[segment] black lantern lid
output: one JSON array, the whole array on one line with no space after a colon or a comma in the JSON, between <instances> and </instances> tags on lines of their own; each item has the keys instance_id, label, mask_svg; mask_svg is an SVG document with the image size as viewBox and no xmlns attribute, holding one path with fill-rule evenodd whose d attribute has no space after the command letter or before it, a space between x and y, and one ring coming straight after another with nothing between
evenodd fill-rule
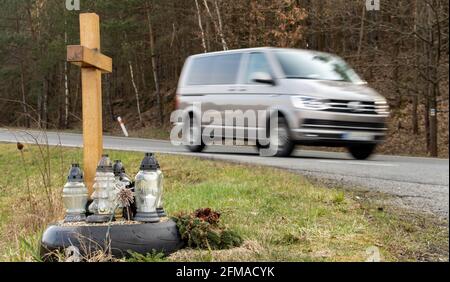
<instances>
[{"instance_id":1,"label":"black lantern lid","mask_svg":"<svg viewBox=\"0 0 450 282\"><path fill-rule=\"evenodd\" d=\"M145 171L157 171L158 167L158 165L153 153L146 153L146 154L141 164L140 170Z\"/></svg>"},{"instance_id":2,"label":"black lantern lid","mask_svg":"<svg viewBox=\"0 0 450 282\"><path fill-rule=\"evenodd\" d=\"M79 164L72 164L68 177L68 181L71 182L83 182L84 179L83 172L81 169Z\"/></svg>"},{"instance_id":3,"label":"black lantern lid","mask_svg":"<svg viewBox=\"0 0 450 282\"><path fill-rule=\"evenodd\" d=\"M103 155L102 158L99 163L97 168L97 172L113 172L113 168L112 163L109 157L109 155Z\"/></svg>"},{"instance_id":4,"label":"black lantern lid","mask_svg":"<svg viewBox=\"0 0 450 282\"><path fill-rule=\"evenodd\" d=\"M114 162L113 169L115 176L120 176L124 174L125 174L125 169L121 160L115 160Z\"/></svg>"}]
</instances>

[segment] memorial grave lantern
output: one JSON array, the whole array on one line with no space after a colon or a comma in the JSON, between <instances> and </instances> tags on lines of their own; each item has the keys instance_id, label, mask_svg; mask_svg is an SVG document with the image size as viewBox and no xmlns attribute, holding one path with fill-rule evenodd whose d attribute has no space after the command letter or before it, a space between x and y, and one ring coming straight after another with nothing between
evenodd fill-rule
<instances>
[{"instance_id":1,"label":"memorial grave lantern","mask_svg":"<svg viewBox=\"0 0 450 282\"><path fill-rule=\"evenodd\" d=\"M135 176L135 192L137 211L135 218L136 221L145 222L155 223L160 221L158 214L156 210L160 187L159 186L159 177L157 171L158 169L156 161L152 153L147 153L144 158L141 164L139 173Z\"/></svg>"},{"instance_id":2,"label":"memorial grave lantern","mask_svg":"<svg viewBox=\"0 0 450 282\"><path fill-rule=\"evenodd\" d=\"M116 181L113 171L113 167L108 155L103 155L103 156L98 165L93 188L94 188L94 192L92 195L93 202L89 207L89 211L94 214L87 218L87 221L91 223L102 223L110 221L110 220L113 215L115 207L114 200L115 185Z\"/></svg>"},{"instance_id":3,"label":"memorial grave lantern","mask_svg":"<svg viewBox=\"0 0 450 282\"><path fill-rule=\"evenodd\" d=\"M87 188L84 183L83 173L79 165L80 164L73 164L70 170L67 182L64 187L63 192L63 200L66 211L65 222L80 222L86 220L86 206L88 198L88 192Z\"/></svg>"}]
</instances>

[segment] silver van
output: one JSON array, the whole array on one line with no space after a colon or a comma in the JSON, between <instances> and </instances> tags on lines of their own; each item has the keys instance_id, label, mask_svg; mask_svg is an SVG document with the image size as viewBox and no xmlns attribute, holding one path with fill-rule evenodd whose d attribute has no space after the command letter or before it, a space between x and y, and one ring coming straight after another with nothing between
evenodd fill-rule
<instances>
[{"instance_id":1,"label":"silver van","mask_svg":"<svg viewBox=\"0 0 450 282\"><path fill-rule=\"evenodd\" d=\"M177 108L182 111L189 117L185 122L191 133L196 132L202 137L227 139L227 133L234 133L234 140L247 140L261 148L272 142L276 142L277 150L276 156L285 157L292 153L296 145L346 147L355 159L367 159L384 139L387 131L386 123L389 116L389 107L385 98L369 87L343 59L331 54L307 50L268 48L256 48L201 54L192 56L187 59L180 78L177 93ZM230 112L266 111L277 116L277 125L269 127L269 122L259 122L255 125L241 120L241 124L237 124L235 116L227 117L225 113ZM201 137L196 144L193 137L187 148L193 152L200 152L209 144ZM201 105L201 112L212 111L218 113L219 118L215 119L198 117L194 110L194 105ZM266 142L261 142L260 135L253 132L265 131ZM243 134L236 134L241 129L245 130ZM192 122L199 118L201 122Z\"/></svg>"}]
</instances>

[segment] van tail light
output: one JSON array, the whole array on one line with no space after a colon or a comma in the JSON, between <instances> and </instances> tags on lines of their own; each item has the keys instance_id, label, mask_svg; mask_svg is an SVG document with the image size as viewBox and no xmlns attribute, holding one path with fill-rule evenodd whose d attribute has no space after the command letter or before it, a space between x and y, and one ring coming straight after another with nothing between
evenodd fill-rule
<instances>
[{"instance_id":1,"label":"van tail light","mask_svg":"<svg viewBox=\"0 0 450 282\"><path fill-rule=\"evenodd\" d=\"M174 101L174 104L175 110L178 110L180 106L180 101L179 94L176 94Z\"/></svg>"}]
</instances>

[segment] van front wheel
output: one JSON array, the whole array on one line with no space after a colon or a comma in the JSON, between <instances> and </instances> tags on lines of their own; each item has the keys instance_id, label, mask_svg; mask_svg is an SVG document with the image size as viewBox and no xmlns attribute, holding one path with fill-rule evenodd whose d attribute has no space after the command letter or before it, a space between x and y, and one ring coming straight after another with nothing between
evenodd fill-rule
<instances>
[{"instance_id":1,"label":"van front wheel","mask_svg":"<svg viewBox=\"0 0 450 282\"><path fill-rule=\"evenodd\" d=\"M376 149L377 145L375 144L359 144L357 145L353 145L349 147L348 148L348 149L350 153L353 157L354 158L358 160L366 160L370 158L374 153Z\"/></svg>"},{"instance_id":2,"label":"van front wheel","mask_svg":"<svg viewBox=\"0 0 450 282\"><path fill-rule=\"evenodd\" d=\"M291 155L295 148L295 143L292 141L290 129L286 120L284 117L278 117L278 126L269 132L269 145L264 146L257 142L257 146L260 152L261 156L288 157ZM276 152L270 152L270 143L274 146Z\"/></svg>"}]
</instances>

